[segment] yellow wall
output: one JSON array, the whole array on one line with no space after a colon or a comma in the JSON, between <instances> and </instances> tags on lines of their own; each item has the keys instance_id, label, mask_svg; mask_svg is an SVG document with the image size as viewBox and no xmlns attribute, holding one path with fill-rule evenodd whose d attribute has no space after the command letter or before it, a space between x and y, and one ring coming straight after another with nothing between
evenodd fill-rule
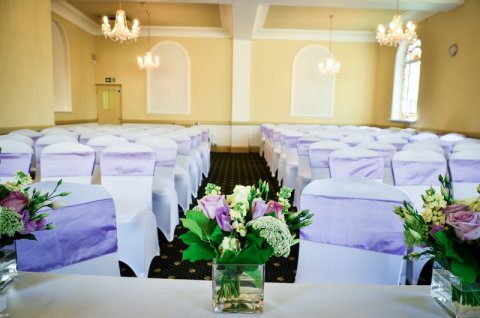
<instances>
[{"instance_id":1,"label":"yellow wall","mask_svg":"<svg viewBox=\"0 0 480 318\"><path fill-rule=\"evenodd\" d=\"M122 100L123 120L168 120L172 121L225 122L230 121L231 116L232 76L232 39L186 38L168 38L152 37L149 46L147 38L143 37L133 44L122 44L100 37L95 37L95 46L97 54L96 79L96 84L104 84L104 77L115 77L115 84L122 84ZM187 50L191 63L191 115L159 114L146 114L146 72L138 68L136 62L137 56L144 56L146 52L157 43L166 40L177 42Z\"/></svg>"},{"instance_id":2,"label":"yellow wall","mask_svg":"<svg viewBox=\"0 0 480 318\"><path fill-rule=\"evenodd\" d=\"M341 64L340 72L336 75L334 110L334 118L318 118L296 117L290 117L292 63L297 52L306 45L313 44L319 44L328 47L328 43L322 42L275 40L253 40L252 44L251 97L250 120L255 122L322 123L349 124L371 124L373 120L373 108L377 50L375 43L356 43L334 42L332 50L336 58Z\"/></svg>"},{"instance_id":3,"label":"yellow wall","mask_svg":"<svg viewBox=\"0 0 480 318\"><path fill-rule=\"evenodd\" d=\"M376 78L375 89L375 95L373 120L373 124L381 126L394 126L394 124L389 120L391 115L392 93L394 72L394 68L396 53L396 48L388 47L378 46Z\"/></svg>"},{"instance_id":4,"label":"yellow wall","mask_svg":"<svg viewBox=\"0 0 480 318\"><path fill-rule=\"evenodd\" d=\"M421 74L418 107L419 117L417 123L412 127L427 129L435 129L480 134L480 0L466 0L463 6L455 10L435 15L419 25L418 33L423 45ZM453 43L457 43L459 48L457 55L453 57L449 56L449 46Z\"/></svg>"},{"instance_id":5,"label":"yellow wall","mask_svg":"<svg viewBox=\"0 0 480 318\"><path fill-rule=\"evenodd\" d=\"M0 5L0 88L0 128L16 127L49 126L54 124L53 107L53 80L51 18L50 7L50 0L1 0Z\"/></svg>"},{"instance_id":6,"label":"yellow wall","mask_svg":"<svg viewBox=\"0 0 480 318\"><path fill-rule=\"evenodd\" d=\"M452 11L434 15L418 25L418 36L422 42L422 59L418 108L418 120L411 127L442 132L455 131L478 136L480 131L480 0L466 0L464 5ZM379 47L375 101L374 124L385 126L396 125L389 121L390 116L393 80L393 68L396 50L392 48ZM449 56L449 46L455 42L459 47L458 54L454 57Z\"/></svg>"},{"instance_id":7,"label":"yellow wall","mask_svg":"<svg viewBox=\"0 0 480 318\"><path fill-rule=\"evenodd\" d=\"M64 122L69 121L96 120L97 116L95 81L95 67L92 61L92 54L95 54L94 37L88 33L61 17L52 13L52 18L61 25L66 34L68 41L70 64L71 91L72 103L72 112L55 112L55 120Z\"/></svg>"}]
</instances>

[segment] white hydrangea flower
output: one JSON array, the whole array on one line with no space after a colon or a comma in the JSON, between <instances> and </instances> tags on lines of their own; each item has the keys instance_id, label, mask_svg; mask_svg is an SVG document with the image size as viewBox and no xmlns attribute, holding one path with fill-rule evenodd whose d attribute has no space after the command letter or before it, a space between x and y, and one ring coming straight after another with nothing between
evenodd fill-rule
<instances>
[{"instance_id":1,"label":"white hydrangea flower","mask_svg":"<svg viewBox=\"0 0 480 318\"><path fill-rule=\"evenodd\" d=\"M285 222L282 221L270 216L262 216L247 223L247 226L250 226L254 229L259 230L259 235L265 239L269 245L273 248L275 256L280 256L287 257L290 253L290 248L292 241L292 237L289 231L288 227Z\"/></svg>"}]
</instances>

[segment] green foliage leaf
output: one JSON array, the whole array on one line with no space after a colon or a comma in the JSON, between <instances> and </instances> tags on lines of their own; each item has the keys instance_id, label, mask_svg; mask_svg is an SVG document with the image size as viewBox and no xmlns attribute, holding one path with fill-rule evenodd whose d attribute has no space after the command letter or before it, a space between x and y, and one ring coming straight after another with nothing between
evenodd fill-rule
<instances>
[{"instance_id":1,"label":"green foliage leaf","mask_svg":"<svg viewBox=\"0 0 480 318\"><path fill-rule=\"evenodd\" d=\"M178 237L186 244L189 245L196 244L200 244L203 242L200 237L195 234L192 232L187 232L183 234Z\"/></svg>"},{"instance_id":2,"label":"green foliage leaf","mask_svg":"<svg viewBox=\"0 0 480 318\"><path fill-rule=\"evenodd\" d=\"M5 185L1 184L0 185L0 200L2 200L6 197L7 197L10 192L10 191Z\"/></svg>"},{"instance_id":3,"label":"green foliage leaf","mask_svg":"<svg viewBox=\"0 0 480 318\"><path fill-rule=\"evenodd\" d=\"M188 260L192 262L194 262L198 260L209 260L213 259L214 255L214 253L207 244L203 243L199 244L195 243L190 245L184 252L182 258L182 260Z\"/></svg>"},{"instance_id":4,"label":"green foliage leaf","mask_svg":"<svg viewBox=\"0 0 480 318\"><path fill-rule=\"evenodd\" d=\"M216 244L217 246L220 245L223 239L224 235L221 229L218 225L216 225L213 231L213 232L210 237L210 240Z\"/></svg>"},{"instance_id":5,"label":"green foliage leaf","mask_svg":"<svg viewBox=\"0 0 480 318\"><path fill-rule=\"evenodd\" d=\"M203 234L202 230L198 224L194 221L191 219L185 218L187 219L183 218L181 220L183 226L188 229L195 235L202 239L206 239L206 238Z\"/></svg>"},{"instance_id":6,"label":"green foliage leaf","mask_svg":"<svg viewBox=\"0 0 480 318\"><path fill-rule=\"evenodd\" d=\"M454 261L451 262L451 272L460 278L461 282L464 283L473 283L475 282L477 278L477 274L474 266L454 260Z\"/></svg>"}]
</instances>

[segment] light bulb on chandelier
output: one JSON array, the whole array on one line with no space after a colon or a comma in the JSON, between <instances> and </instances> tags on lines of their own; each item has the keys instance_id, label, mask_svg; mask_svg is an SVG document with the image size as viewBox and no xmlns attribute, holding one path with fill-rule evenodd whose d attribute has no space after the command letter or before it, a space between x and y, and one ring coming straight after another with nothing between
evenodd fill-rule
<instances>
[{"instance_id":1,"label":"light bulb on chandelier","mask_svg":"<svg viewBox=\"0 0 480 318\"><path fill-rule=\"evenodd\" d=\"M331 52L332 52L331 48L332 38L332 25L333 15L330 15L330 32L329 47L329 51L330 57L327 58L325 62L320 62L318 66L320 73L325 74L335 74L339 72L340 68L340 63L335 61L335 60Z\"/></svg>"},{"instance_id":2,"label":"light bulb on chandelier","mask_svg":"<svg viewBox=\"0 0 480 318\"><path fill-rule=\"evenodd\" d=\"M146 55L143 58L139 56L137 59L137 63L140 69L143 69L150 70L159 66L160 64L159 57L157 56L153 57L150 51L147 51ZM147 27L148 46L150 46L150 11L147 10Z\"/></svg>"},{"instance_id":3,"label":"light bulb on chandelier","mask_svg":"<svg viewBox=\"0 0 480 318\"><path fill-rule=\"evenodd\" d=\"M415 30L417 26L410 21L407 22L405 30L403 26L402 17L399 13L399 0L397 0L396 13L393 17L387 28L380 24L377 29L376 38L380 45L392 46L396 46L403 41L411 43L417 39L417 35Z\"/></svg>"},{"instance_id":4,"label":"light bulb on chandelier","mask_svg":"<svg viewBox=\"0 0 480 318\"><path fill-rule=\"evenodd\" d=\"M112 30L109 22L109 18L106 16L103 17L102 31L106 38L108 37L114 41L118 41L122 43L126 41L136 40L140 33L139 21L135 18L131 29L130 31L128 27L125 11L121 8L121 1L119 5L119 10L117 10L116 15L115 24Z\"/></svg>"}]
</instances>

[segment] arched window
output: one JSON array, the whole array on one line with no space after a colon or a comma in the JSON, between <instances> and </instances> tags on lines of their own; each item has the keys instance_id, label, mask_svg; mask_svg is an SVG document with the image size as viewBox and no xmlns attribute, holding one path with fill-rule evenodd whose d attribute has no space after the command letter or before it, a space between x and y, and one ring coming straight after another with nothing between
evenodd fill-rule
<instances>
[{"instance_id":1,"label":"arched window","mask_svg":"<svg viewBox=\"0 0 480 318\"><path fill-rule=\"evenodd\" d=\"M71 96L69 49L67 37L62 27L56 21L52 21L52 36L53 62L54 96L54 112L68 112L72 111Z\"/></svg>"},{"instance_id":2,"label":"arched window","mask_svg":"<svg viewBox=\"0 0 480 318\"><path fill-rule=\"evenodd\" d=\"M160 66L151 70L147 71L147 113L177 114L190 114L190 59L188 53L185 48L176 42L168 41L164 41L154 46L151 51L153 56L158 56L160 60Z\"/></svg>"},{"instance_id":3,"label":"arched window","mask_svg":"<svg viewBox=\"0 0 480 318\"><path fill-rule=\"evenodd\" d=\"M401 44L397 50L392 106L392 120L401 120L414 121L417 117L417 106L420 77L421 55L421 40L418 39L410 44L406 42Z\"/></svg>"},{"instance_id":4,"label":"arched window","mask_svg":"<svg viewBox=\"0 0 480 318\"><path fill-rule=\"evenodd\" d=\"M293 61L291 95L291 116L322 117L329 117L333 116L333 106L334 98L335 78L335 74L321 74L318 67L319 62L331 57L330 51L321 45L308 45L299 50Z\"/></svg>"}]
</instances>

